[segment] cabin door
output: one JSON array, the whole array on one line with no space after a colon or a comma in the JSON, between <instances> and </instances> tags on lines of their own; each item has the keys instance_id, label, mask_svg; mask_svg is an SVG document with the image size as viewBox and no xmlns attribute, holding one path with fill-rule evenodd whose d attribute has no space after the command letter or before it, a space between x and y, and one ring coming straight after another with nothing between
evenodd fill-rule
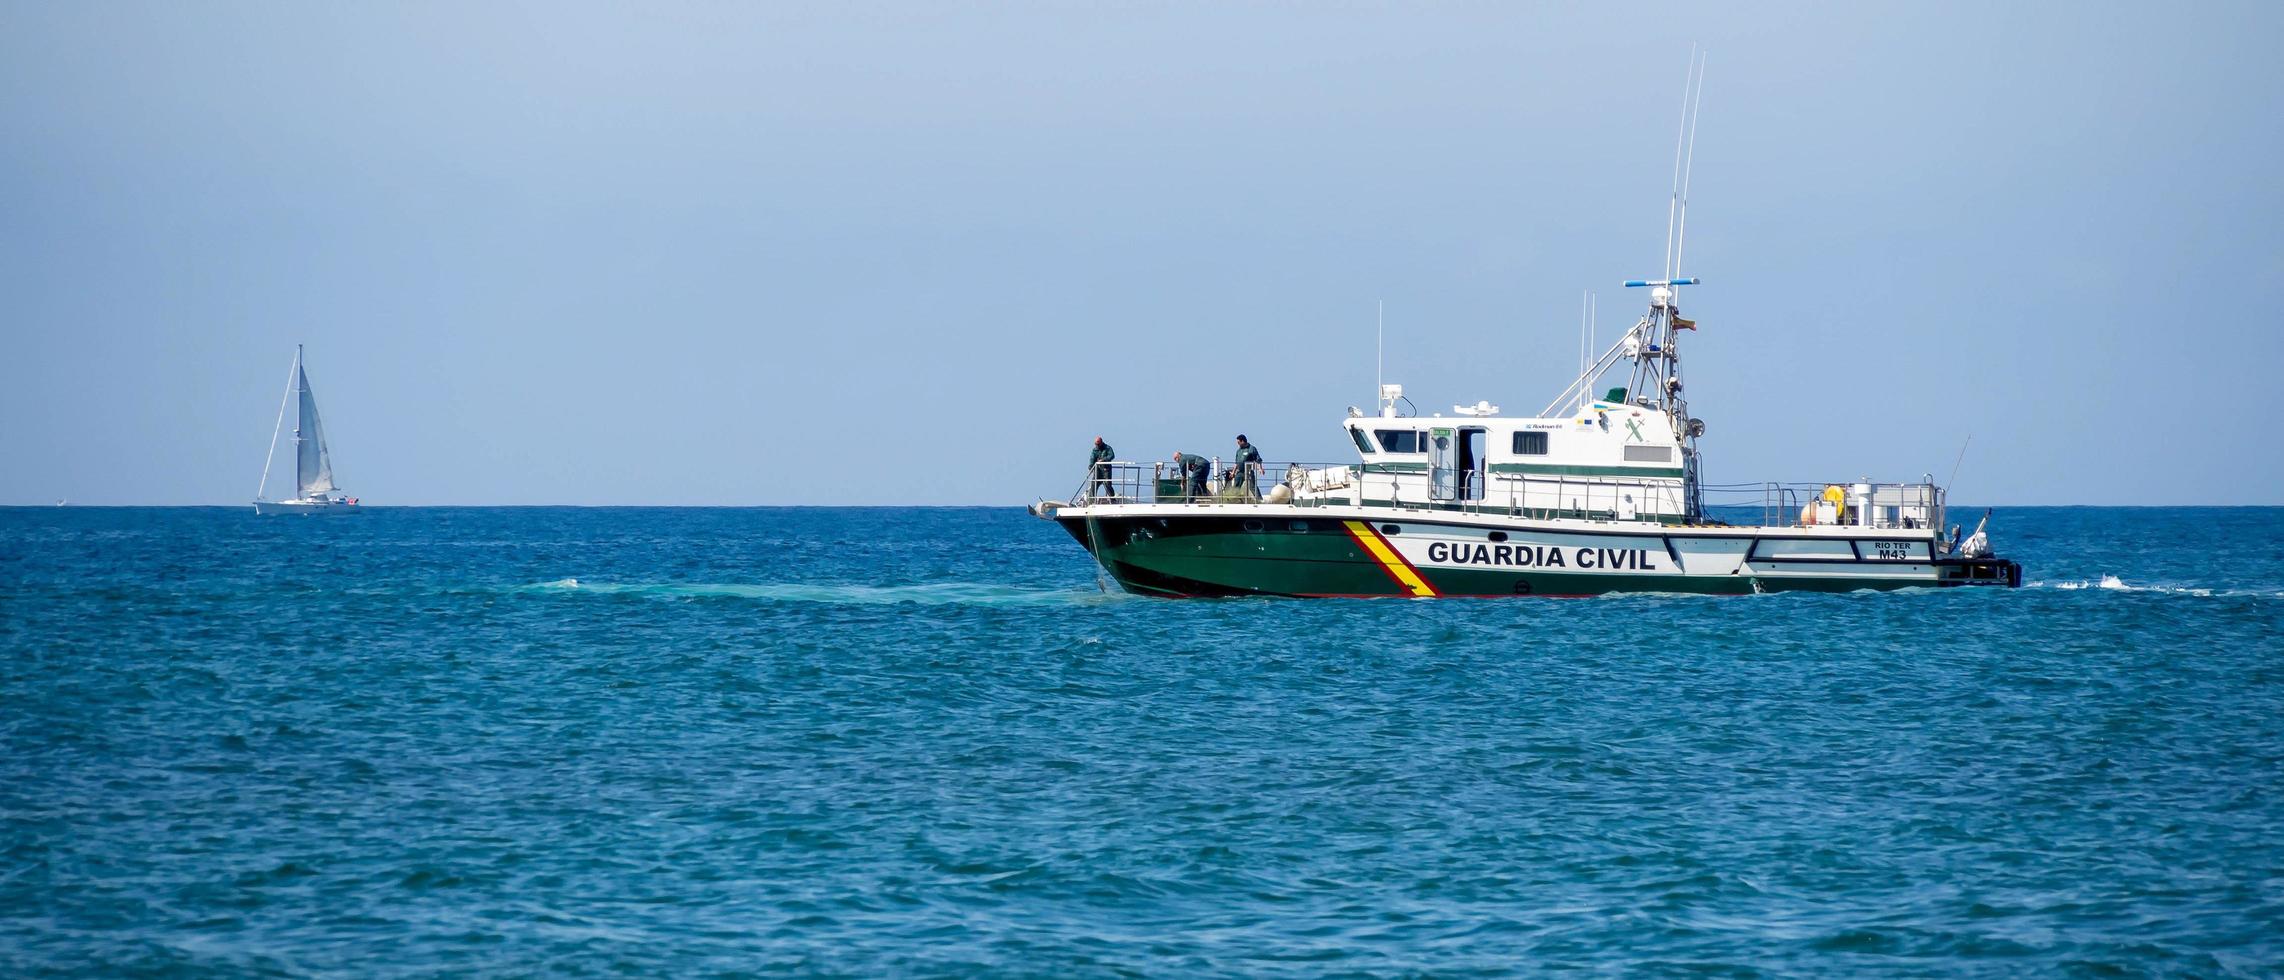
<instances>
[{"instance_id":1,"label":"cabin door","mask_svg":"<svg viewBox=\"0 0 2284 980\"><path fill-rule=\"evenodd\" d=\"M1432 428L1430 432L1430 497L1432 501L1451 501L1459 499L1459 486L1455 430L1450 428Z\"/></svg>"},{"instance_id":2,"label":"cabin door","mask_svg":"<svg viewBox=\"0 0 2284 980\"><path fill-rule=\"evenodd\" d=\"M1460 500L1483 500L1486 484L1486 454L1487 430L1480 428L1463 428L1459 430L1458 465L1460 484Z\"/></svg>"}]
</instances>

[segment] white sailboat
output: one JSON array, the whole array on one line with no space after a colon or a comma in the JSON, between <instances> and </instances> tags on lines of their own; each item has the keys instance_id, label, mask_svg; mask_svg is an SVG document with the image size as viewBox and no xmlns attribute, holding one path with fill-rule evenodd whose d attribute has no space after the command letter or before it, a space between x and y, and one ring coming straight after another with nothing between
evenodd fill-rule
<instances>
[{"instance_id":1,"label":"white sailboat","mask_svg":"<svg viewBox=\"0 0 2284 980\"><path fill-rule=\"evenodd\" d=\"M323 435L317 407L306 376L301 345L297 345L286 393L281 406L254 506L258 515L288 514L317 515L355 512L359 507L357 499L341 493L334 480L329 450ZM292 499L266 500L267 483L287 406L298 403L297 426L294 434L296 495Z\"/></svg>"}]
</instances>

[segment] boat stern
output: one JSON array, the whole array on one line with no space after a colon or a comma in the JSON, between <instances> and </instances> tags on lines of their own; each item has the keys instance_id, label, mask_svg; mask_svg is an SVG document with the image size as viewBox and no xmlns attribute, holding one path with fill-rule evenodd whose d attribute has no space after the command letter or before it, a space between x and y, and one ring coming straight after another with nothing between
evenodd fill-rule
<instances>
[{"instance_id":1,"label":"boat stern","mask_svg":"<svg viewBox=\"0 0 2284 980\"><path fill-rule=\"evenodd\" d=\"M1975 586L2017 588L2022 585L2023 573L2020 562L1994 556L1976 558L1958 558L1940 559L1935 562L1939 573L1939 584L1946 586Z\"/></svg>"}]
</instances>

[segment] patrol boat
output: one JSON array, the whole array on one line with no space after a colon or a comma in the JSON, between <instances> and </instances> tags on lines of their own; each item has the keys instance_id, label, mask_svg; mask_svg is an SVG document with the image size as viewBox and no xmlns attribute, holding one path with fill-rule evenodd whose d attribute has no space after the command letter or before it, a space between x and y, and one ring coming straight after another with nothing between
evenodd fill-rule
<instances>
[{"instance_id":1,"label":"patrol boat","mask_svg":"<svg viewBox=\"0 0 2284 980\"><path fill-rule=\"evenodd\" d=\"M343 495L335 485L328 446L323 434L316 403L306 375L301 344L297 346L285 396L282 402L254 507L258 515L296 514L313 516L357 512L357 498ZM288 405L297 406L297 427L293 435L294 444L296 496L275 501L266 499L267 482L282 428L282 421Z\"/></svg>"},{"instance_id":2,"label":"patrol boat","mask_svg":"<svg viewBox=\"0 0 2284 980\"><path fill-rule=\"evenodd\" d=\"M1699 278L1627 281L1649 291L1648 311L1544 409L1530 417L1504 417L1489 403L1455 407L1453 418L1401 414L1402 386L1382 385L1377 416L1352 408L1342 424L1358 458L1341 465L1271 464L1261 478L1275 481L1263 495L1245 473L1200 496L1167 464L1103 463L1107 485L1089 477L1071 498L1034 503L1032 513L1059 523L1126 591L1151 596L1437 597L1580 596L1617 592L1741 593L2021 585L2021 565L1991 552L1987 511L1969 539L1946 527L1946 493L1930 476L1911 483L1707 484L1700 480L1703 421L1688 414L1679 337L1697 325L1679 314L1677 291Z\"/></svg>"}]
</instances>

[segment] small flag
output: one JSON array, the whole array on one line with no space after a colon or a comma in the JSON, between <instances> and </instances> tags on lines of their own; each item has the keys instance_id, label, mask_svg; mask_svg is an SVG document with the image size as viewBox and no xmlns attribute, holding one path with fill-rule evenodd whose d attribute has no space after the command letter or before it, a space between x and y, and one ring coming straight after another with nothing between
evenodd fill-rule
<instances>
[{"instance_id":1,"label":"small flag","mask_svg":"<svg viewBox=\"0 0 2284 980\"><path fill-rule=\"evenodd\" d=\"M1672 318L1672 325L1674 330L1696 330L1696 323L1692 320L1687 319L1677 316Z\"/></svg>"}]
</instances>

